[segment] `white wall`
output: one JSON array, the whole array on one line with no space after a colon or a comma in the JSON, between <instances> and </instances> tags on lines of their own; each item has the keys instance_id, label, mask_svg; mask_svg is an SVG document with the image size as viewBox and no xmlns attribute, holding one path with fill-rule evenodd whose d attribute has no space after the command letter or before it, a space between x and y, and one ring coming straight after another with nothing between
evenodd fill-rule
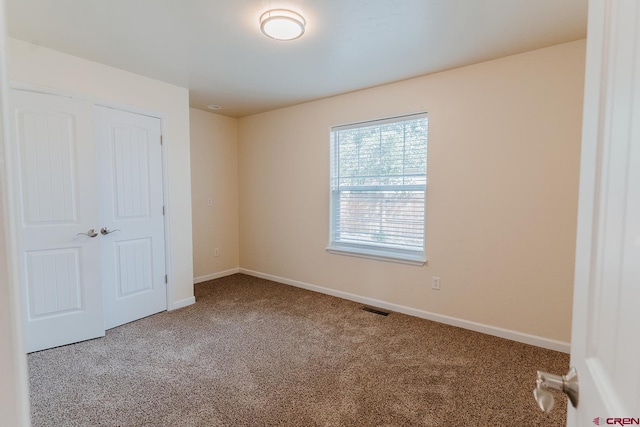
<instances>
[{"instance_id":1,"label":"white wall","mask_svg":"<svg viewBox=\"0 0 640 427\"><path fill-rule=\"evenodd\" d=\"M414 79L321 100L239 119L240 266L245 269L411 308L567 344L570 340L585 46L582 40ZM329 221L329 130L330 126L423 111L429 112L429 135L426 246L428 266L418 267L326 253ZM442 289L436 292L430 288L431 276L442 277Z\"/></svg>"},{"instance_id":2,"label":"white wall","mask_svg":"<svg viewBox=\"0 0 640 427\"><path fill-rule=\"evenodd\" d=\"M9 269L9 260L11 252L7 234L9 224L7 220L6 210L7 202L6 196L7 180L5 163L4 140L8 135L7 122L8 124L7 110L6 29L4 1L0 0L0 217L3 221L0 225L0 379L0 425L19 427L29 425L29 407L27 379L26 357L24 353L20 331L20 311L17 284L12 278L12 274Z\"/></svg>"},{"instance_id":3,"label":"white wall","mask_svg":"<svg viewBox=\"0 0 640 427\"><path fill-rule=\"evenodd\" d=\"M11 279L11 275L8 267L8 252L9 244L5 228L7 224L4 220L0 230L0 379L0 426L18 426L27 425L28 416L27 371L24 350L20 333L19 299L17 295L18 290ZM0 178L0 217L6 219L4 190L6 182L4 174ZM4 172L4 156L0 154L0 167ZM2 135L0 135L0 152L2 151Z\"/></svg>"},{"instance_id":4,"label":"white wall","mask_svg":"<svg viewBox=\"0 0 640 427\"><path fill-rule=\"evenodd\" d=\"M238 269L239 265L238 192L237 119L227 117L191 108L190 115L191 154L192 194L194 273L194 281L199 282L211 279ZM215 248L219 248L219 255L215 255ZM208 206L208 199L212 200L212 205Z\"/></svg>"},{"instance_id":5,"label":"white wall","mask_svg":"<svg viewBox=\"0 0 640 427\"><path fill-rule=\"evenodd\" d=\"M193 284L190 163L188 90L172 85L15 39L9 39L9 76L11 80L103 100L137 107L165 114L167 127L164 136L168 151L168 185L170 197L169 204L170 276L172 291L169 297L173 304L186 304L193 299Z\"/></svg>"}]
</instances>

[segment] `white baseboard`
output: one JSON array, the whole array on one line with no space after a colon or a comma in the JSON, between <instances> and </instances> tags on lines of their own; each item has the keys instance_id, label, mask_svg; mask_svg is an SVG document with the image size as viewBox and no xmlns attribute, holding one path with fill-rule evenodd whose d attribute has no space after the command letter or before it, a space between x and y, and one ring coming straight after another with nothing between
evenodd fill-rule
<instances>
[{"instance_id":1,"label":"white baseboard","mask_svg":"<svg viewBox=\"0 0 640 427\"><path fill-rule=\"evenodd\" d=\"M246 269L240 268L240 273L281 283L321 293L401 313L486 334L548 349L566 353L570 353L570 343L546 338L471 321L434 313L366 297L294 280Z\"/></svg>"},{"instance_id":2,"label":"white baseboard","mask_svg":"<svg viewBox=\"0 0 640 427\"><path fill-rule=\"evenodd\" d=\"M200 276L193 279L193 283L196 284L216 279L228 276L239 273L241 269L237 268L232 268L234 269L231 269L203 276Z\"/></svg>"},{"instance_id":3,"label":"white baseboard","mask_svg":"<svg viewBox=\"0 0 640 427\"><path fill-rule=\"evenodd\" d=\"M194 296L188 298L177 301L175 301L169 309L169 311L175 310L186 307L195 303L196 301Z\"/></svg>"}]
</instances>

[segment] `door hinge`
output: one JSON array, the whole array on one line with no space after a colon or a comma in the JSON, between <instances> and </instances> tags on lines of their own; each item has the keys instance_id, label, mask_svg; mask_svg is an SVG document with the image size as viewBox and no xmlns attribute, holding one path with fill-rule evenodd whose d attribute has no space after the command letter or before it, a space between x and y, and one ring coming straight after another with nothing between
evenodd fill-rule
<instances>
[{"instance_id":1,"label":"door hinge","mask_svg":"<svg viewBox=\"0 0 640 427\"><path fill-rule=\"evenodd\" d=\"M166 275L164 276L165 284L168 284L168 276Z\"/></svg>"},{"instance_id":2,"label":"door hinge","mask_svg":"<svg viewBox=\"0 0 640 427\"><path fill-rule=\"evenodd\" d=\"M165 207L163 204L162 209L162 214L164 217L165 213Z\"/></svg>"},{"instance_id":3,"label":"door hinge","mask_svg":"<svg viewBox=\"0 0 640 427\"><path fill-rule=\"evenodd\" d=\"M160 143L162 146L163 142L163 135L160 135Z\"/></svg>"}]
</instances>

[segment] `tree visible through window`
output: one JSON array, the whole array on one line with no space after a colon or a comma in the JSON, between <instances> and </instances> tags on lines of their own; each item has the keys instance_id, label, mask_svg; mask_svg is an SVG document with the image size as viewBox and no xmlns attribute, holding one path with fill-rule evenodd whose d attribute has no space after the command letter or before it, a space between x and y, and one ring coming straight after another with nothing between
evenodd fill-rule
<instances>
[{"instance_id":1,"label":"tree visible through window","mask_svg":"<svg viewBox=\"0 0 640 427\"><path fill-rule=\"evenodd\" d=\"M329 250L368 256L396 259L424 264L425 209L426 205L427 163L427 133L428 123L426 113L356 124L332 127L331 132L331 218Z\"/></svg>"}]
</instances>

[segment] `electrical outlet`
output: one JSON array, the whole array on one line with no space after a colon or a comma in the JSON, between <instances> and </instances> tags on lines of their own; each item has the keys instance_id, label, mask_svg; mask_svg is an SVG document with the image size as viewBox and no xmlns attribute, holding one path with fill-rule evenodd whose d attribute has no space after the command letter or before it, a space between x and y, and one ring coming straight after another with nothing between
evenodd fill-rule
<instances>
[{"instance_id":1,"label":"electrical outlet","mask_svg":"<svg viewBox=\"0 0 640 427\"><path fill-rule=\"evenodd\" d=\"M432 277L432 289L436 290L440 290L440 277L434 277L436 276Z\"/></svg>"},{"instance_id":2,"label":"electrical outlet","mask_svg":"<svg viewBox=\"0 0 640 427\"><path fill-rule=\"evenodd\" d=\"M207 201L207 206L212 206L213 202L212 198L208 198Z\"/></svg>"},{"instance_id":3,"label":"electrical outlet","mask_svg":"<svg viewBox=\"0 0 640 427\"><path fill-rule=\"evenodd\" d=\"M219 248L215 248L214 251L214 256L217 257L219 256Z\"/></svg>"}]
</instances>

